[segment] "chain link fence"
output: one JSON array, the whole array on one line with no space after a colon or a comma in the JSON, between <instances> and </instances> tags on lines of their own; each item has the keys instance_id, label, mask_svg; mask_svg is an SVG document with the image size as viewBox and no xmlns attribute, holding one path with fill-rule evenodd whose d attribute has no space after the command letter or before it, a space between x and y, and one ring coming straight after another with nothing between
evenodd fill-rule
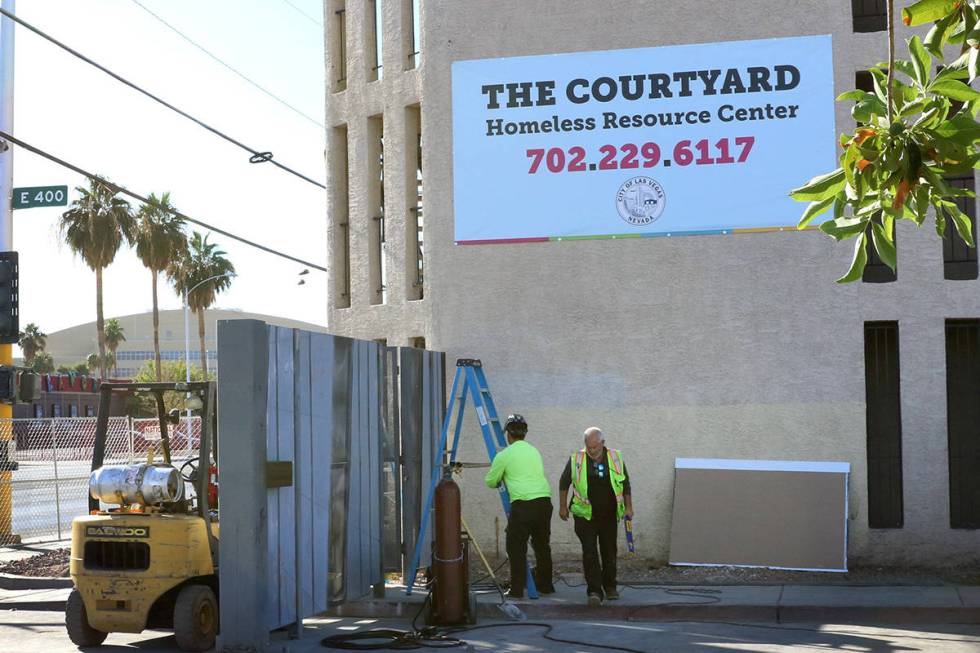
<instances>
[{"instance_id":1,"label":"chain link fence","mask_svg":"<svg viewBox=\"0 0 980 653\"><path fill-rule=\"evenodd\" d=\"M88 512L88 483L93 452L97 417L76 417L67 418L0 419L0 445L10 441L8 458L17 464L17 470L0 472L0 544L55 541L69 539L71 520ZM153 450L157 461L161 460L159 422L153 418L110 417L106 441L105 465L120 465L146 461ZM200 417L193 417L169 426L172 458L177 466L186 459L196 458L200 440Z\"/></svg>"}]
</instances>

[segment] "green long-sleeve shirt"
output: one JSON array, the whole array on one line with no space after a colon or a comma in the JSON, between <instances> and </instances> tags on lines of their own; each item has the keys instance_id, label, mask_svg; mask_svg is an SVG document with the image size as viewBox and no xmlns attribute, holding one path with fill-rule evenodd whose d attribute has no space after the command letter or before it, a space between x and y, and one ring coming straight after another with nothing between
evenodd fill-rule
<instances>
[{"instance_id":1,"label":"green long-sleeve shirt","mask_svg":"<svg viewBox=\"0 0 980 653\"><path fill-rule=\"evenodd\" d=\"M485 478L486 485L491 488L497 487L502 480L505 484L511 501L522 501L551 496L550 485L544 473L542 457L536 448L522 440L516 440L496 455Z\"/></svg>"}]
</instances>

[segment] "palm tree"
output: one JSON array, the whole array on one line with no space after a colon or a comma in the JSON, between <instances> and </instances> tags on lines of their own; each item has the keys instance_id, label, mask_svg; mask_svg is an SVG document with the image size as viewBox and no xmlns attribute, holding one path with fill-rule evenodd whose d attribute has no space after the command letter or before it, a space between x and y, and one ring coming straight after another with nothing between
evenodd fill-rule
<instances>
[{"instance_id":1,"label":"palm tree","mask_svg":"<svg viewBox=\"0 0 980 653\"><path fill-rule=\"evenodd\" d=\"M55 367L53 357L48 353L40 350L34 357L32 361L31 367L34 372L41 374L47 374L55 372Z\"/></svg>"},{"instance_id":2,"label":"palm tree","mask_svg":"<svg viewBox=\"0 0 980 653\"><path fill-rule=\"evenodd\" d=\"M105 361L106 346L104 328L102 271L111 264L123 241L132 242L135 226L135 221L128 202L116 196L116 187L101 179L91 180L89 188L76 187L80 197L73 201L69 210L62 214L60 228L63 237L71 250L82 257L86 264L95 272L96 282L97 333L100 359L100 377L106 378Z\"/></svg>"},{"instance_id":3,"label":"palm tree","mask_svg":"<svg viewBox=\"0 0 980 653\"><path fill-rule=\"evenodd\" d=\"M100 368L100 358L98 354L93 352L86 357L85 363L90 373L94 373L96 370Z\"/></svg>"},{"instance_id":4,"label":"palm tree","mask_svg":"<svg viewBox=\"0 0 980 653\"><path fill-rule=\"evenodd\" d=\"M107 351L106 355L105 366L108 369L115 369L116 355L116 351L119 345L126 340L124 329L115 317L106 321L104 329L104 338Z\"/></svg>"},{"instance_id":5,"label":"palm tree","mask_svg":"<svg viewBox=\"0 0 980 653\"><path fill-rule=\"evenodd\" d=\"M168 269L168 275L177 293L183 296L186 291L190 291L187 299L189 308L197 313L200 344L201 367L207 379L207 367L204 311L214 303L218 293L228 288L235 271L233 264L226 258L226 253L218 248L216 244L208 242L208 237L194 231L187 248Z\"/></svg>"},{"instance_id":6,"label":"palm tree","mask_svg":"<svg viewBox=\"0 0 980 653\"><path fill-rule=\"evenodd\" d=\"M29 323L20 334L18 342L23 352L25 365L30 368L37 353L42 352L46 346L46 336L35 323Z\"/></svg>"},{"instance_id":7,"label":"palm tree","mask_svg":"<svg viewBox=\"0 0 980 653\"><path fill-rule=\"evenodd\" d=\"M159 340L158 277L159 273L166 270L180 254L187 249L187 238L183 231L185 220L173 214L175 210L169 201L170 193L165 191L159 199L152 192L149 197L150 202L142 206L139 211L136 238L136 254L151 273L152 283L152 295L154 350L156 381L162 381L160 345Z\"/></svg>"}]
</instances>

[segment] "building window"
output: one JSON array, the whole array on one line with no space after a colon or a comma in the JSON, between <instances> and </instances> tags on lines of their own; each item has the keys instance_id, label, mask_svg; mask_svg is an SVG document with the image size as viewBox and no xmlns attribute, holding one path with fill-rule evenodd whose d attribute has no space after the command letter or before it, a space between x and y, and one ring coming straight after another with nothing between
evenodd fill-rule
<instances>
[{"instance_id":1,"label":"building window","mask_svg":"<svg viewBox=\"0 0 980 653\"><path fill-rule=\"evenodd\" d=\"M947 421L948 435L950 514L950 524L951 528L974 529L980 528L980 476L977 472L980 467L980 403L977 399L980 395L980 319L946 320Z\"/></svg>"},{"instance_id":2,"label":"building window","mask_svg":"<svg viewBox=\"0 0 980 653\"><path fill-rule=\"evenodd\" d=\"M947 218L946 230L943 240L944 264L944 278L948 280L970 280L978 278L978 271L977 248L969 247L959 234L951 219ZM972 197L959 197L953 199L960 211L970 218L974 244L977 238L976 219L976 200ZM949 185L956 188L975 190L975 176L971 173L947 178Z\"/></svg>"},{"instance_id":3,"label":"building window","mask_svg":"<svg viewBox=\"0 0 980 653\"><path fill-rule=\"evenodd\" d=\"M421 117L419 105L406 107L405 118L406 170L407 174L406 185L408 212L406 223L406 283L407 299L411 301L424 299L424 248L422 192L423 188L422 171Z\"/></svg>"},{"instance_id":4,"label":"building window","mask_svg":"<svg viewBox=\"0 0 980 653\"><path fill-rule=\"evenodd\" d=\"M331 70L333 74L333 91L337 92L345 90L347 86L347 52L346 13L344 2L334 1L334 18L331 31L332 52L331 63Z\"/></svg>"},{"instance_id":5,"label":"building window","mask_svg":"<svg viewBox=\"0 0 980 653\"><path fill-rule=\"evenodd\" d=\"M892 270L888 265L883 262L874 246L872 238L872 228L869 223L867 231L867 249L868 259L862 277L862 281L866 283L887 283L897 281L897 270ZM881 213L878 213L873 216L872 221L880 225L881 223ZM893 226L893 239L897 249L897 226Z\"/></svg>"},{"instance_id":6,"label":"building window","mask_svg":"<svg viewBox=\"0 0 980 653\"><path fill-rule=\"evenodd\" d=\"M898 322L866 322L865 327L866 401L866 435L868 487L868 528L901 528L903 524L903 495L898 326Z\"/></svg>"},{"instance_id":7,"label":"building window","mask_svg":"<svg viewBox=\"0 0 980 653\"><path fill-rule=\"evenodd\" d=\"M853 31L858 32L870 32L885 31L887 28L887 9L885 0L852 0Z\"/></svg>"},{"instance_id":8,"label":"building window","mask_svg":"<svg viewBox=\"0 0 980 653\"><path fill-rule=\"evenodd\" d=\"M51 417L58 418L62 417L62 406L57 403L51 405Z\"/></svg>"},{"instance_id":9,"label":"building window","mask_svg":"<svg viewBox=\"0 0 980 653\"><path fill-rule=\"evenodd\" d=\"M380 339L375 339L374 342L375 342L382 347L387 347L387 339L385 338L378 338Z\"/></svg>"},{"instance_id":10,"label":"building window","mask_svg":"<svg viewBox=\"0 0 980 653\"><path fill-rule=\"evenodd\" d=\"M69 410L69 417L73 417L73 418L78 416L78 408L76 404L71 404L68 406Z\"/></svg>"},{"instance_id":11,"label":"building window","mask_svg":"<svg viewBox=\"0 0 980 653\"><path fill-rule=\"evenodd\" d=\"M410 346L414 348L421 349L426 349L426 342L424 337L415 337L410 340Z\"/></svg>"},{"instance_id":12,"label":"building window","mask_svg":"<svg viewBox=\"0 0 980 653\"><path fill-rule=\"evenodd\" d=\"M383 118L380 114L368 119L369 160L368 206L371 212L369 230L368 244L370 303L375 305L386 303L387 281L387 270L385 232L384 160L384 152L383 148L384 136Z\"/></svg>"},{"instance_id":13,"label":"building window","mask_svg":"<svg viewBox=\"0 0 980 653\"><path fill-rule=\"evenodd\" d=\"M39 404L34 404L33 406L34 418L44 418L44 413L43 406Z\"/></svg>"},{"instance_id":14,"label":"building window","mask_svg":"<svg viewBox=\"0 0 980 653\"><path fill-rule=\"evenodd\" d=\"M382 79L383 65L383 29L382 6L382 0L372 0L373 9L368 17L369 22L374 43L373 62L369 63L369 68L367 77L368 81L374 81Z\"/></svg>"},{"instance_id":15,"label":"building window","mask_svg":"<svg viewBox=\"0 0 980 653\"><path fill-rule=\"evenodd\" d=\"M328 152L333 159L331 166L332 172L333 195L336 199L333 207L334 219L334 261L335 307L340 308L351 307L350 233L349 222L349 171L348 148L348 130L346 126L339 126L332 129L333 142L329 144Z\"/></svg>"},{"instance_id":16,"label":"building window","mask_svg":"<svg viewBox=\"0 0 980 653\"><path fill-rule=\"evenodd\" d=\"M95 416L95 412L92 406L86 404L85 409L85 416L88 417L93 417Z\"/></svg>"},{"instance_id":17,"label":"building window","mask_svg":"<svg viewBox=\"0 0 980 653\"><path fill-rule=\"evenodd\" d=\"M403 4L403 24L409 27L403 31L403 42L405 45L405 70L410 70L418 67L420 58L420 0L402 0Z\"/></svg>"}]
</instances>

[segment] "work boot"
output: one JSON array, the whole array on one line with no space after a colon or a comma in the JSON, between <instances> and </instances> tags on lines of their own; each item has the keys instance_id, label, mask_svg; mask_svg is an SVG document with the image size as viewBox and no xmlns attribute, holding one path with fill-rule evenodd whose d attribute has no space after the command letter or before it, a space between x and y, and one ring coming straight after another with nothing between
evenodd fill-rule
<instances>
[{"instance_id":1,"label":"work boot","mask_svg":"<svg viewBox=\"0 0 980 653\"><path fill-rule=\"evenodd\" d=\"M588 605L591 607L599 607L602 602L601 596L597 593L588 593Z\"/></svg>"},{"instance_id":2,"label":"work boot","mask_svg":"<svg viewBox=\"0 0 980 653\"><path fill-rule=\"evenodd\" d=\"M617 600L621 597L615 588L613 589L609 589L605 590L605 596L606 600Z\"/></svg>"}]
</instances>

